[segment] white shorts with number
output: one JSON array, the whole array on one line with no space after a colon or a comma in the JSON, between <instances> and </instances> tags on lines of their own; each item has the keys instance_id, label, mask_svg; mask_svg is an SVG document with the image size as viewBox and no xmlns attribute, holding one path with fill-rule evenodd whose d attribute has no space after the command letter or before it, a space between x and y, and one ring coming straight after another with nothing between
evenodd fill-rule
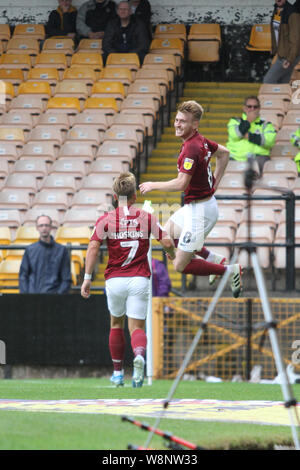
<instances>
[{"instance_id":1,"label":"white shorts with number","mask_svg":"<svg viewBox=\"0 0 300 470\"><path fill-rule=\"evenodd\" d=\"M218 205L214 196L210 199L203 202L199 201L186 204L177 211L171 216L171 221L181 228L181 231L178 244L178 248L183 251L190 252L199 251L203 246L205 239L216 223L218 218Z\"/></svg>"},{"instance_id":2,"label":"white shorts with number","mask_svg":"<svg viewBox=\"0 0 300 470\"><path fill-rule=\"evenodd\" d=\"M145 277L115 277L107 280L105 284L107 297L108 307L110 314L115 317L121 317L125 314L130 318L145 320L147 313L150 288L150 279Z\"/></svg>"}]
</instances>

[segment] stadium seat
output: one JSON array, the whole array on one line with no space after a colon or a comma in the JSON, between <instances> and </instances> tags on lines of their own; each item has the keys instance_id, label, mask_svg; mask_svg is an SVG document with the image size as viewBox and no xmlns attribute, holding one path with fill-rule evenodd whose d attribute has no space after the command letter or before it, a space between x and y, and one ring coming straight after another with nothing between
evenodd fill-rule
<instances>
[{"instance_id":1,"label":"stadium seat","mask_svg":"<svg viewBox=\"0 0 300 470\"><path fill-rule=\"evenodd\" d=\"M18 287L19 283L19 273L21 262L20 258L19 260L3 260L0 264L0 285L2 293L18 293L19 291Z\"/></svg>"},{"instance_id":2,"label":"stadium seat","mask_svg":"<svg viewBox=\"0 0 300 470\"><path fill-rule=\"evenodd\" d=\"M125 91L124 86L121 82L113 81L99 81L94 83L91 92L91 97L101 98L106 97L111 97L115 99L118 106L118 110L120 110L121 103L125 97Z\"/></svg>"},{"instance_id":3,"label":"stadium seat","mask_svg":"<svg viewBox=\"0 0 300 470\"><path fill-rule=\"evenodd\" d=\"M135 78L135 74L136 72L140 67L140 62L138 54L134 53L111 53L107 55L106 64L106 68L112 67L116 67L118 68L123 67L128 68L131 70L133 79Z\"/></svg>"},{"instance_id":4,"label":"stadium seat","mask_svg":"<svg viewBox=\"0 0 300 470\"><path fill-rule=\"evenodd\" d=\"M7 44L11 37L11 32L9 24L0 24L0 40L2 44L4 52L6 51Z\"/></svg>"},{"instance_id":5,"label":"stadium seat","mask_svg":"<svg viewBox=\"0 0 300 470\"><path fill-rule=\"evenodd\" d=\"M290 102L292 95L292 87L288 84L262 84L259 89L259 95L264 95L262 96L270 95L273 97L279 97L288 99Z\"/></svg>"},{"instance_id":6,"label":"stadium seat","mask_svg":"<svg viewBox=\"0 0 300 470\"><path fill-rule=\"evenodd\" d=\"M40 115L37 121L35 128L43 127L48 126L55 127L60 130L64 133L68 131L71 126L71 117L67 113L57 112L50 110Z\"/></svg>"},{"instance_id":7,"label":"stadium seat","mask_svg":"<svg viewBox=\"0 0 300 470\"><path fill-rule=\"evenodd\" d=\"M73 97L78 98L80 102L84 102L89 95L89 91L87 85L83 81L64 79L57 84L54 93L54 97Z\"/></svg>"},{"instance_id":8,"label":"stadium seat","mask_svg":"<svg viewBox=\"0 0 300 470\"><path fill-rule=\"evenodd\" d=\"M104 175L107 173L112 174L116 176L123 172L130 171L131 166L131 162L130 158L124 159L126 158L121 156L119 159L117 156L112 158L99 157L90 164L89 173L94 173L92 174L98 173Z\"/></svg>"},{"instance_id":9,"label":"stadium seat","mask_svg":"<svg viewBox=\"0 0 300 470\"><path fill-rule=\"evenodd\" d=\"M103 137L103 142L110 141L115 141L120 140L128 142L130 145L135 147L137 154L142 150L143 140L140 136L135 129L123 126L119 126L114 124L108 129L107 129Z\"/></svg>"},{"instance_id":10,"label":"stadium seat","mask_svg":"<svg viewBox=\"0 0 300 470\"><path fill-rule=\"evenodd\" d=\"M28 82L33 81L37 81L39 82L44 81L48 83L49 83L52 93L54 90L56 85L60 79L59 73L57 69L53 67L40 67L38 68L34 68L30 69L28 73L27 80Z\"/></svg>"},{"instance_id":11,"label":"stadium seat","mask_svg":"<svg viewBox=\"0 0 300 470\"><path fill-rule=\"evenodd\" d=\"M77 50L79 52L88 52L86 53L92 52L96 52L102 54L102 39L92 39L85 38L81 39L78 45Z\"/></svg>"},{"instance_id":12,"label":"stadium seat","mask_svg":"<svg viewBox=\"0 0 300 470\"><path fill-rule=\"evenodd\" d=\"M22 70L20 69L0 68L0 80L4 82L9 82L10 84L11 82L14 87L14 91L15 97L17 94L19 85L24 81L24 75Z\"/></svg>"},{"instance_id":13,"label":"stadium seat","mask_svg":"<svg viewBox=\"0 0 300 470\"><path fill-rule=\"evenodd\" d=\"M279 158L286 157L294 157L298 152L298 151L297 147L293 146L292 144L288 144L282 145L275 144L271 151L270 155L271 159L279 157Z\"/></svg>"},{"instance_id":14,"label":"stadium seat","mask_svg":"<svg viewBox=\"0 0 300 470\"><path fill-rule=\"evenodd\" d=\"M137 71L136 76L136 80L142 80L146 83L152 82L158 84L160 88L160 92L165 106L167 103L169 93L172 89L172 85L169 79L167 70L163 69L148 69L143 67Z\"/></svg>"},{"instance_id":15,"label":"stadium seat","mask_svg":"<svg viewBox=\"0 0 300 470\"><path fill-rule=\"evenodd\" d=\"M99 210L103 209L104 210L108 210L112 208L112 194L106 190L100 190L99 188L96 190L86 189L82 189L77 192L74 196L72 201L71 208L75 209L80 209L85 208L87 209L96 208Z\"/></svg>"},{"instance_id":16,"label":"stadium seat","mask_svg":"<svg viewBox=\"0 0 300 470\"><path fill-rule=\"evenodd\" d=\"M33 128L30 133L27 141L28 143L33 142L39 143L45 141L50 141L59 146L63 144L64 138L63 134L60 129L56 128L57 127L47 125L43 126L41 124L41 126Z\"/></svg>"},{"instance_id":17,"label":"stadium seat","mask_svg":"<svg viewBox=\"0 0 300 470\"><path fill-rule=\"evenodd\" d=\"M64 71L63 78L63 80L76 80L85 83L90 93L93 83L97 82L98 75L96 71L90 66L85 66L83 67L79 65L74 65Z\"/></svg>"},{"instance_id":18,"label":"stadium seat","mask_svg":"<svg viewBox=\"0 0 300 470\"><path fill-rule=\"evenodd\" d=\"M34 38L38 40L44 40L45 38L46 33L45 32L45 28L44 24L27 23L23 23L21 24L17 24L14 29L13 33L13 37L15 38L19 37L24 38Z\"/></svg>"},{"instance_id":19,"label":"stadium seat","mask_svg":"<svg viewBox=\"0 0 300 470\"><path fill-rule=\"evenodd\" d=\"M8 210L2 209L0 211L0 245L9 245L13 238L13 231L22 224L22 219L20 211L17 209L12 209ZM2 232L2 228L4 229ZM8 232L7 227L9 230Z\"/></svg>"},{"instance_id":20,"label":"stadium seat","mask_svg":"<svg viewBox=\"0 0 300 470\"><path fill-rule=\"evenodd\" d=\"M276 130L277 131L280 129L283 123L284 117L284 112L276 111L275 112L271 109L262 109L259 116L267 121L272 123Z\"/></svg>"},{"instance_id":21,"label":"stadium seat","mask_svg":"<svg viewBox=\"0 0 300 470\"><path fill-rule=\"evenodd\" d=\"M48 172L47 157L43 157L36 158L36 157L32 158L20 157L20 159L16 161L13 167L13 174L19 173L23 174L27 173L36 177L37 178L44 178Z\"/></svg>"},{"instance_id":22,"label":"stadium seat","mask_svg":"<svg viewBox=\"0 0 300 470\"><path fill-rule=\"evenodd\" d=\"M296 130L294 125L283 125L276 135L276 145L289 145L290 143L291 137L294 132L295 134L295 130Z\"/></svg>"},{"instance_id":23,"label":"stadium seat","mask_svg":"<svg viewBox=\"0 0 300 470\"><path fill-rule=\"evenodd\" d=\"M63 76L63 72L68 68L67 58L64 53L59 53L41 52L37 57L36 59L35 68L56 68L58 72L60 80Z\"/></svg>"},{"instance_id":24,"label":"stadium seat","mask_svg":"<svg viewBox=\"0 0 300 470\"><path fill-rule=\"evenodd\" d=\"M71 62L71 58L74 52L74 40L68 37L64 37L58 38L52 37L46 39L43 44L42 51L43 52L49 52L54 53L58 52L63 53L66 55L67 61L67 65L69 66Z\"/></svg>"},{"instance_id":25,"label":"stadium seat","mask_svg":"<svg viewBox=\"0 0 300 470\"><path fill-rule=\"evenodd\" d=\"M174 88L175 79L177 75L177 70L176 59L173 54L169 54L163 53L165 54L154 53L152 50L151 53L146 54L143 64L142 68L149 68L153 70L158 69L156 70L162 69L167 70L169 78Z\"/></svg>"},{"instance_id":26,"label":"stadium seat","mask_svg":"<svg viewBox=\"0 0 300 470\"><path fill-rule=\"evenodd\" d=\"M256 204L256 200L252 202L250 213L251 215L251 223L258 224L264 224L269 227L275 232L279 218L279 212L274 210L272 207L265 207L261 204ZM240 224L248 223L249 216L248 209L249 208L245 208L242 212L240 218Z\"/></svg>"},{"instance_id":27,"label":"stadium seat","mask_svg":"<svg viewBox=\"0 0 300 470\"><path fill-rule=\"evenodd\" d=\"M1 128L6 127L14 127L22 129L24 134L24 139L26 140L29 132L30 132L34 125L34 120L32 115L25 111L21 110L13 110L12 112L8 112L3 115L0 126Z\"/></svg>"},{"instance_id":28,"label":"stadium seat","mask_svg":"<svg viewBox=\"0 0 300 470\"><path fill-rule=\"evenodd\" d=\"M31 68L31 58L29 54L3 54L0 58L0 68L3 69L18 69L22 70L24 78L25 80L26 78L28 73Z\"/></svg>"},{"instance_id":29,"label":"stadium seat","mask_svg":"<svg viewBox=\"0 0 300 470\"><path fill-rule=\"evenodd\" d=\"M67 157L68 159L73 157L74 161L80 159L86 162L86 163L90 163L95 158L96 149L89 141L84 142L84 141L79 142L75 140L67 140L62 146L59 151L58 159Z\"/></svg>"},{"instance_id":30,"label":"stadium seat","mask_svg":"<svg viewBox=\"0 0 300 470\"><path fill-rule=\"evenodd\" d=\"M23 145L16 145L12 143L5 141L1 141L0 139L0 158L2 158L5 156L6 160L7 159L11 162L13 162L18 159L21 152L22 146Z\"/></svg>"},{"instance_id":31,"label":"stadium seat","mask_svg":"<svg viewBox=\"0 0 300 470\"><path fill-rule=\"evenodd\" d=\"M156 38L151 41L149 52L155 54L164 54L173 55L175 59L177 76L181 75L183 68L185 58L184 49L184 44L182 40L178 38L169 38L165 39L161 38Z\"/></svg>"},{"instance_id":32,"label":"stadium seat","mask_svg":"<svg viewBox=\"0 0 300 470\"><path fill-rule=\"evenodd\" d=\"M102 97L104 98L89 97L85 102L83 112L87 111L90 113L95 112L93 113L98 113L100 109L101 110L105 110L105 114L109 125L112 124L114 116L119 111L117 103L115 99L114 98L110 98Z\"/></svg>"},{"instance_id":33,"label":"stadium seat","mask_svg":"<svg viewBox=\"0 0 300 470\"><path fill-rule=\"evenodd\" d=\"M89 173L84 179L83 177L81 189L84 190L86 189L97 190L97 189L102 190L107 189L109 193L110 192L112 191L112 187L115 176L111 173L102 174L98 173Z\"/></svg>"},{"instance_id":34,"label":"stadium seat","mask_svg":"<svg viewBox=\"0 0 300 470\"><path fill-rule=\"evenodd\" d=\"M45 111L46 103L41 97L27 94L23 94L15 97L12 101L10 107L10 111L15 110L21 110L26 111L33 116L34 119L38 117L42 113Z\"/></svg>"},{"instance_id":35,"label":"stadium seat","mask_svg":"<svg viewBox=\"0 0 300 470\"><path fill-rule=\"evenodd\" d=\"M265 189L255 188L253 191L252 195L255 197L259 197L261 199L255 199L255 205L262 205L266 207L272 208L272 209L280 212L281 211L285 208L285 202L284 200L276 199L270 199L273 197L277 198L282 194L271 187L269 188L271 189Z\"/></svg>"},{"instance_id":36,"label":"stadium seat","mask_svg":"<svg viewBox=\"0 0 300 470\"><path fill-rule=\"evenodd\" d=\"M136 147L132 145L127 141L107 140L100 145L96 154L96 159L98 158L105 157L110 159L115 158L124 158L124 160L130 159L131 163L136 156Z\"/></svg>"},{"instance_id":37,"label":"stadium seat","mask_svg":"<svg viewBox=\"0 0 300 470\"><path fill-rule=\"evenodd\" d=\"M87 66L92 67L95 72L100 73L100 72L103 68L103 62L102 55L98 52L77 52L75 53L74 53L71 59L71 67L75 65L83 67Z\"/></svg>"},{"instance_id":38,"label":"stadium seat","mask_svg":"<svg viewBox=\"0 0 300 470\"><path fill-rule=\"evenodd\" d=\"M249 165L247 161L246 161L229 160L228 164L226 168L226 173L232 173L245 174L245 173L249 167ZM258 164L256 160L254 160L253 165L253 169L256 173L258 176L260 173Z\"/></svg>"},{"instance_id":39,"label":"stadium seat","mask_svg":"<svg viewBox=\"0 0 300 470\"><path fill-rule=\"evenodd\" d=\"M50 99L52 92L50 85L48 82L44 81L38 82L40 81L29 81L21 83L18 89L18 96L25 95L32 95L36 97L40 97L43 101L47 102Z\"/></svg>"},{"instance_id":40,"label":"stadium seat","mask_svg":"<svg viewBox=\"0 0 300 470\"><path fill-rule=\"evenodd\" d=\"M78 184L76 179L74 175L63 173L60 174L56 173L52 173L44 178L41 185L41 190L49 190L54 191L56 190L61 191L62 189L68 194L74 195L78 188Z\"/></svg>"},{"instance_id":41,"label":"stadium seat","mask_svg":"<svg viewBox=\"0 0 300 470\"><path fill-rule=\"evenodd\" d=\"M6 178L10 172L11 171L10 160L10 159L5 156L1 156L0 161L0 179L2 180Z\"/></svg>"},{"instance_id":42,"label":"stadium seat","mask_svg":"<svg viewBox=\"0 0 300 470\"><path fill-rule=\"evenodd\" d=\"M184 41L186 41L187 37L187 32L185 24L181 23L173 23L165 24L161 23L156 25L153 35L153 38L179 38Z\"/></svg>"},{"instance_id":43,"label":"stadium seat","mask_svg":"<svg viewBox=\"0 0 300 470\"><path fill-rule=\"evenodd\" d=\"M249 42L246 47L247 50L255 52L269 52L271 49L271 33L270 24L254 24L251 28L251 30Z\"/></svg>"},{"instance_id":44,"label":"stadium seat","mask_svg":"<svg viewBox=\"0 0 300 470\"><path fill-rule=\"evenodd\" d=\"M87 110L86 110L82 112L78 114L77 114L73 121L73 125L75 126L77 125L92 126L98 130L98 131L102 131L104 132L108 127L109 123L105 113L100 111L97 113L91 113Z\"/></svg>"},{"instance_id":45,"label":"stadium seat","mask_svg":"<svg viewBox=\"0 0 300 470\"><path fill-rule=\"evenodd\" d=\"M46 141L32 142L26 143L20 152L20 158L25 157L31 157L40 159L41 158L46 159L46 161L51 163L57 158L58 150L59 146L53 142L44 140Z\"/></svg>"},{"instance_id":46,"label":"stadium seat","mask_svg":"<svg viewBox=\"0 0 300 470\"><path fill-rule=\"evenodd\" d=\"M275 112L282 114L282 113L285 115L288 109L290 102L288 99L275 96L271 95L259 95L258 97L260 102L261 110L268 110L272 109L273 112L277 111Z\"/></svg>"},{"instance_id":47,"label":"stadium seat","mask_svg":"<svg viewBox=\"0 0 300 470\"><path fill-rule=\"evenodd\" d=\"M89 209L84 208L83 210L79 209L74 209L70 208L65 214L63 220L63 227L81 227L86 226L90 228L94 228L95 224L99 217L105 213L103 211L99 211L95 208Z\"/></svg>"},{"instance_id":48,"label":"stadium seat","mask_svg":"<svg viewBox=\"0 0 300 470\"><path fill-rule=\"evenodd\" d=\"M87 165L84 158L74 157L62 156L56 160L52 165L49 171L49 174L55 174L53 173L64 174L69 174L81 180L87 173Z\"/></svg>"},{"instance_id":49,"label":"stadium seat","mask_svg":"<svg viewBox=\"0 0 300 470\"><path fill-rule=\"evenodd\" d=\"M66 138L66 142L81 143L83 142L97 149L103 138L105 131L103 130L99 130L93 126L81 124L75 124L67 133Z\"/></svg>"},{"instance_id":50,"label":"stadium seat","mask_svg":"<svg viewBox=\"0 0 300 470\"><path fill-rule=\"evenodd\" d=\"M244 174L240 174L236 172L232 173L230 173L226 171L221 180L219 186L220 189L226 189L228 190L228 194L235 194L238 192L241 194L246 193L246 190L244 178Z\"/></svg>"},{"instance_id":51,"label":"stadium seat","mask_svg":"<svg viewBox=\"0 0 300 470\"><path fill-rule=\"evenodd\" d=\"M131 113L121 112L115 115L113 123L115 125L119 125L133 127L133 126L140 132L144 134L144 136L149 135L151 135L151 129L148 130L149 132L147 133L147 129L145 123L145 119L142 113Z\"/></svg>"},{"instance_id":52,"label":"stadium seat","mask_svg":"<svg viewBox=\"0 0 300 470\"><path fill-rule=\"evenodd\" d=\"M43 211L47 210L49 206L49 208L56 208L57 210L66 211L70 204L71 200L63 189L60 191L48 190L44 189L36 193L32 202L31 208L36 208L43 209Z\"/></svg>"},{"instance_id":53,"label":"stadium seat","mask_svg":"<svg viewBox=\"0 0 300 470\"><path fill-rule=\"evenodd\" d=\"M221 35L221 28L219 24L215 23L195 23L191 25L189 33L187 38L188 52L188 60L191 62L207 63L220 61L220 50L222 42Z\"/></svg>"},{"instance_id":54,"label":"stadium seat","mask_svg":"<svg viewBox=\"0 0 300 470\"><path fill-rule=\"evenodd\" d=\"M38 187L37 177L30 173L15 173L11 172L7 177L4 184L4 189L22 189L26 190L29 194L35 194L39 188Z\"/></svg>"},{"instance_id":55,"label":"stadium seat","mask_svg":"<svg viewBox=\"0 0 300 470\"><path fill-rule=\"evenodd\" d=\"M152 98L145 95L138 98L127 96L123 102L121 106L121 112L126 114L131 113L136 114L142 113L144 117L144 122L147 129L148 127L148 135L154 135L154 139L156 144L157 136L157 125L159 116L156 110L155 102Z\"/></svg>"},{"instance_id":56,"label":"stadium seat","mask_svg":"<svg viewBox=\"0 0 300 470\"><path fill-rule=\"evenodd\" d=\"M216 227L225 226L230 228L233 234L234 235L237 229L239 221L239 217L238 214L235 209L233 209L223 204L218 204L218 221L217 219Z\"/></svg>"},{"instance_id":57,"label":"stadium seat","mask_svg":"<svg viewBox=\"0 0 300 470\"><path fill-rule=\"evenodd\" d=\"M137 99L144 96L148 96L152 98L155 104L156 112L159 112L161 106L164 105L163 94L162 96L160 87L157 83L153 82L147 82L142 79L135 79L135 81L129 86L128 91L127 97L135 98Z\"/></svg>"},{"instance_id":58,"label":"stadium seat","mask_svg":"<svg viewBox=\"0 0 300 470\"><path fill-rule=\"evenodd\" d=\"M287 269L286 256L286 247L278 247L274 246L274 267L277 269ZM274 244L286 244L286 223L284 222L278 225L278 227L275 235ZM300 269L300 248L296 246L295 251L295 265L296 269ZM299 243L300 235L300 224L295 223L295 235L296 243Z\"/></svg>"},{"instance_id":59,"label":"stadium seat","mask_svg":"<svg viewBox=\"0 0 300 470\"><path fill-rule=\"evenodd\" d=\"M6 54L28 54L31 58L31 65L34 66L36 58L40 51L40 45L37 39L31 38L30 37L26 38L20 38L12 37L8 42L6 52Z\"/></svg>"},{"instance_id":60,"label":"stadium seat","mask_svg":"<svg viewBox=\"0 0 300 470\"><path fill-rule=\"evenodd\" d=\"M63 225L58 228L55 237L57 243L65 244L68 243L75 243L83 245L87 245L89 243L90 239L92 233L90 228L88 226L72 227Z\"/></svg>"},{"instance_id":61,"label":"stadium seat","mask_svg":"<svg viewBox=\"0 0 300 470\"><path fill-rule=\"evenodd\" d=\"M15 244L32 243L34 243L39 240L40 236L35 224L31 225L33 226L25 225L27 226L21 225L23 226L18 227L14 241Z\"/></svg>"},{"instance_id":62,"label":"stadium seat","mask_svg":"<svg viewBox=\"0 0 300 470\"><path fill-rule=\"evenodd\" d=\"M229 194L228 189L218 187L218 188L215 194L217 196L218 202L219 203L225 205L227 205L233 209L237 211L242 211L243 209L246 205L246 199L238 199L239 195L245 197L245 195L240 193L242 192L239 189L231 188L231 194ZM235 199L231 199L227 198L230 196L234 196L237 198Z\"/></svg>"},{"instance_id":63,"label":"stadium seat","mask_svg":"<svg viewBox=\"0 0 300 470\"><path fill-rule=\"evenodd\" d=\"M298 172L296 162L291 159L283 157L284 158L272 160L265 162L263 170L263 176L267 178L269 174L272 176L277 175L288 178L291 188L295 183L296 178L298 178Z\"/></svg>"},{"instance_id":64,"label":"stadium seat","mask_svg":"<svg viewBox=\"0 0 300 470\"><path fill-rule=\"evenodd\" d=\"M51 98L50 98L47 104L47 110L54 110L57 112L61 112L66 113L66 111L68 115L75 115L81 111L81 108L79 99L75 97L53 97Z\"/></svg>"},{"instance_id":65,"label":"stadium seat","mask_svg":"<svg viewBox=\"0 0 300 470\"><path fill-rule=\"evenodd\" d=\"M299 111L293 110L288 110L283 120L282 124L285 125L294 125L296 129L300 126L300 118Z\"/></svg>"},{"instance_id":66,"label":"stadium seat","mask_svg":"<svg viewBox=\"0 0 300 470\"><path fill-rule=\"evenodd\" d=\"M99 76L99 81L115 81L120 82L123 84L125 91L126 96L128 87L133 80L132 71L127 67L105 67L101 72Z\"/></svg>"},{"instance_id":67,"label":"stadium seat","mask_svg":"<svg viewBox=\"0 0 300 470\"><path fill-rule=\"evenodd\" d=\"M10 142L17 146L17 145L22 147L23 146L25 142L25 138L23 130L21 128L13 127L2 127L4 128L0 128L0 144L1 146L1 141L6 142Z\"/></svg>"},{"instance_id":68,"label":"stadium seat","mask_svg":"<svg viewBox=\"0 0 300 470\"><path fill-rule=\"evenodd\" d=\"M12 189L3 188L0 192L0 209L11 209L26 210L30 208L31 204L31 198L27 190L23 189L16 188L12 190Z\"/></svg>"},{"instance_id":69,"label":"stadium seat","mask_svg":"<svg viewBox=\"0 0 300 470\"><path fill-rule=\"evenodd\" d=\"M250 236L252 241L256 243L272 244L274 241L274 234L271 228L263 224L252 222L251 227ZM271 248L267 246L261 247L258 246L256 250L259 263L262 268L270 268L270 250ZM242 222L239 227L236 234L235 243L244 243L248 242L249 233L248 232L248 225L246 222ZM248 267L249 263L248 264L249 259L247 250L241 250L238 257L238 262L244 267Z\"/></svg>"}]
</instances>

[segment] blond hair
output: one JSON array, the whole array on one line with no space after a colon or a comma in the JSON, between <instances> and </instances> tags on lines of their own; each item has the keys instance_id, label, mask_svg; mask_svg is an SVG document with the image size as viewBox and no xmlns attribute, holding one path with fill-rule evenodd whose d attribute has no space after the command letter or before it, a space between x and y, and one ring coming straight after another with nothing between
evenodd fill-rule
<instances>
[{"instance_id":1,"label":"blond hair","mask_svg":"<svg viewBox=\"0 0 300 470\"><path fill-rule=\"evenodd\" d=\"M177 110L178 112L187 113L191 113L193 117L193 121L194 120L200 121L204 111L201 105L195 101L191 100L183 102L178 106Z\"/></svg>"},{"instance_id":2,"label":"blond hair","mask_svg":"<svg viewBox=\"0 0 300 470\"><path fill-rule=\"evenodd\" d=\"M125 173L121 173L118 177L116 177L113 183L113 188L112 188L117 197L124 197L131 198L136 192L136 181L135 176L133 173L129 172L123 172Z\"/></svg>"}]
</instances>

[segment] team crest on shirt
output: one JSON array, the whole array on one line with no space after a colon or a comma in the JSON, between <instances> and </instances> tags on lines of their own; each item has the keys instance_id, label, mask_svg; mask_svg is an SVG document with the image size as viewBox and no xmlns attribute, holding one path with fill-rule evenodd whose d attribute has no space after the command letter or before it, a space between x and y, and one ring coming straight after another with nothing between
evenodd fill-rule
<instances>
[{"instance_id":1,"label":"team crest on shirt","mask_svg":"<svg viewBox=\"0 0 300 470\"><path fill-rule=\"evenodd\" d=\"M184 161L183 168L186 170L190 170L192 168L194 161L194 160L187 158L186 157Z\"/></svg>"}]
</instances>

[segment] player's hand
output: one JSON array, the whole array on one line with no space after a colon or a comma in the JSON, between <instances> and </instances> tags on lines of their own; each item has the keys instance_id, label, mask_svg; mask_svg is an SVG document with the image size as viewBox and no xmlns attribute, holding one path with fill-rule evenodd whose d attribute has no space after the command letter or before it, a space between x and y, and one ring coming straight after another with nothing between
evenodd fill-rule
<instances>
[{"instance_id":1,"label":"player's hand","mask_svg":"<svg viewBox=\"0 0 300 470\"><path fill-rule=\"evenodd\" d=\"M90 292L91 280L85 280L82 285L81 290L81 296L86 299L89 298L90 294Z\"/></svg>"},{"instance_id":2,"label":"player's hand","mask_svg":"<svg viewBox=\"0 0 300 470\"><path fill-rule=\"evenodd\" d=\"M152 182L147 182L140 184L139 187L141 194L146 194L146 193L151 191L153 189L152 184Z\"/></svg>"},{"instance_id":3,"label":"player's hand","mask_svg":"<svg viewBox=\"0 0 300 470\"><path fill-rule=\"evenodd\" d=\"M170 253L166 253L167 258L171 260L172 262L174 260L176 256L175 252L171 254Z\"/></svg>"}]
</instances>

